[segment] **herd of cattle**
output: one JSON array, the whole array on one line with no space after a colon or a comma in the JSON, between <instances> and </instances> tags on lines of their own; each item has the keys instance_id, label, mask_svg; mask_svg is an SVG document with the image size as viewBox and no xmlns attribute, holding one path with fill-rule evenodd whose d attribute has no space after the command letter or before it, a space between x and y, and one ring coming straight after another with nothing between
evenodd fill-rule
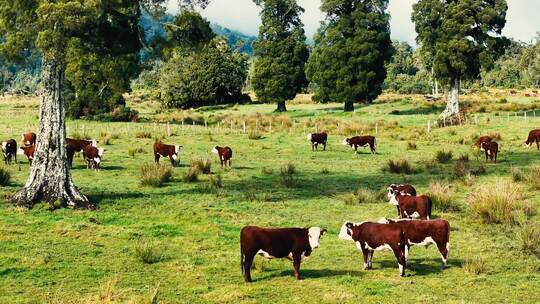
<instances>
[{"instance_id":1,"label":"herd of cattle","mask_svg":"<svg viewBox=\"0 0 540 304\"><path fill-rule=\"evenodd\" d=\"M339 239L353 241L363 254L365 270L371 269L374 251L391 250L398 262L400 276L404 276L410 247L436 245L441 255L443 267L447 264L450 246L450 224L444 219L432 219L431 213L432 207L431 199L425 195L417 196L414 186L406 184L397 185L393 184L388 187L389 204L396 206L398 215L396 220L384 219L383 221L354 223L347 220L340 229ZM294 275L297 279L301 279L299 269L303 259L310 256L313 250L320 247L320 239L327 231L318 227L304 228L262 228L254 226L246 226L241 231L240 239L241 247L241 269L246 282L252 281L250 272L255 255L260 255L268 259L277 258L287 258L293 261ZM97 140L79 140L67 138L66 143L66 153L68 162L71 167L74 154L81 151L88 168L99 170L102 157L106 149L97 147ZM181 146L164 144L157 140L153 146L155 163L159 163L160 156L169 158L173 166L177 165ZM474 144L485 152L486 160L496 162L499 149L498 143L488 136L481 136ZM342 140L343 144L355 149L369 146L372 154L376 153L377 146L375 136L356 136ZM22 137L23 146L19 148L27 157L31 165L34 158L36 135L32 133L24 133ZM2 150L6 165L17 161L17 143L13 138L2 143ZM233 153L232 148L215 146L211 151L218 155L222 167L230 166ZM308 139L311 143L312 151L316 151L321 144L326 151L328 135L324 132L308 134ZM525 144L530 147L535 143L540 151L540 128L530 132Z\"/></svg>"}]
</instances>

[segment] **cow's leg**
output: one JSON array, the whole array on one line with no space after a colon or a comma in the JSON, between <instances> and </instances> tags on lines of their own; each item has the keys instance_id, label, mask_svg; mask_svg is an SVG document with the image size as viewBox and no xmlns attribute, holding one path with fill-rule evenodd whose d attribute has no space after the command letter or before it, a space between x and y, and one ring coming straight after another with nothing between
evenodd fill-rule
<instances>
[{"instance_id":1,"label":"cow's leg","mask_svg":"<svg viewBox=\"0 0 540 304\"><path fill-rule=\"evenodd\" d=\"M362 247L362 250L364 262L364 270L369 270L369 264L370 250L369 250L366 248Z\"/></svg>"},{"instance_id":2,"label":"cow's leg","mask_svg":"<svg viewBox=\"0 0 540 304\"><path fill-rule=\"evenodd\" d=\"M401 216L401 214L399 206L396 206L397 210L397 215L399 219Z\"/></svg>"},{"instance_id":3,"label":"cow's leg","mask_svg":"<svg viewBox=\"0 0 540 304\"><path fill-rule=\"evenodd\" d=\"M447 262L448 260L450 247L448 242L446 243L437 243L437 246L440 253L443 264L443 268L447 267Z\"/></svg>"},{"instance_id":4,"label":"cow's leg","mask_svg":"<svg viewBox=\"0 0 540 304\"><path fill-rule=\"evenodd\" d=\"M230 158L228 161L229 167L231 167L232 166L232 162Z\"/></svg>"},{"instance_id":5,"label":"cow's leg","mask_svg":"<svg viewBox=\"0 0 540 304\"><path fill-rule=\"evenodd\" d=\"M155 163L159 163L160 155L157 153L154 154L155 158Z\"/></svg>"},{"instance_id":6,"label":"cow's leg","mask_svg":"<svg viewBox=\"0 0 540 304\"><path fill-rule=\"evenodd\" d=\"M372 262L373 260L374 250L370 250L369 252L368 263L368 269L372 269Z\"/></svg>"},{"instance_id":7,"label":"cow's leg","mask_svg":"<svg viewBox=\"0 0 540 304\"><path fill-rule=\"evenodd\" d=\"M243 273L245 282L252 282L251 273L250 273L253 262L255 255L256 254L250 253L248 254L246 254L245 257L243 265Z\"/></svg>"},{"instance_id":8,"label":"cow's leg","mask_svg":"<svg viewBox=\"0 0 540 304\"><path fill-rule=\"evenodd\" d=\"M396 247L398 248L393 248L393 251L395 255L398 262L398 264L400 276L405 276L406 261L405 254L404 250L400 247ZM404 247L406 246L401 246Z\"/></svg>"},{"instance_id":9,"label":"cow's leg","mask_svg":"<svg viewBox=\"0 0 540 304\"><path fill-rule=\"evenodd\" d=\"M323 151L327 150L326 149L326 144L328 143L324 142L323 145Z\"/></svg>"},{"instance_id":10,"label":"cow's leg","mask_svg":"<svg viewBox=\"0 0 540 304\"><path fill-rule=\"evenodd\" d=\"M175 160L171 157L173 156L169 156L171 163L172 166L175 167Z\"/></svg>"},{"instance_id":11,"label":"cow's leg","mask_svg":"<svg viewBox=\"0 0 540 304\"><path fill-rule=\"evenodd\" d=\"M297 280L302 280L300 273L300 269L301 259L302 259L301 254L300 254L296 253L298 254L293 254L293 259L294 275Z\"/></svg>"},{"instance_id":12,"label":"cow's leg","mask_svg":"<svg viewBox=\"0 0 540 304\"><path fill-rule=\"evenodd\" d=\"M354 147L354 149L357 153L358 147L359 146L355 144Z\"/></svg>"},{"instance_id":13,"label":"cow's leg","mask_svg":"<svg viewBox=\"0 0 540 304\"><path fill-rule=\"evenodd\" d=\"M537 150L540 151L540 140L537 139L536 142L537 146Z\"/></svg>"}]
</instances>

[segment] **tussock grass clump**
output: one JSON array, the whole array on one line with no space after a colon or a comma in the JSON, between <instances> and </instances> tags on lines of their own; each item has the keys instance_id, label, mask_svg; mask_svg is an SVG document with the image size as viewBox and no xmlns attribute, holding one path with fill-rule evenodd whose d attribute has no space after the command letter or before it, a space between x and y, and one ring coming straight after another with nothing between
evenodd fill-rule
<instances>
[{"instance_id":1,"label":"tussock grass clump","mask_svg":"<svg viewBox=\"0 0 540 304\"><path fill-rule=\"evenodd\" d=\"M540 165L535 165L531 166L528 179L528 182L532 188L536 190L540 190Z\"/></svg>"},{"instance_id":2,"label":"tussock grass clump","mask_svg":"<svg viewBox=\"0 0 540 304\"><path fill-rule=\"evenodd\" d=\"M408 141L410 142L407 142L407 150L417 150L417 147L416 143L412 142Z\"/></svg>"},{"instance_id":3,"label":"tussock grass clump","mask_svg":"<svg viewBox=\"0 0 540 304\"><path fill-rule=\"evenodd\" d=\"M460 160L456 161L453 167L453 172L454 176L461 178L462 178L470 174L470 167L468 163L464 161Z\"/></svg>"},{"instance_id":4,"label":"tussock grass clump","mask_svg":"<svg viewBox=\"0 0 540 304\"><path fill-rule=\"evenodd\" d=\"M390 160L387 162L385 167L383 167L383 171L396 174L411 174L415 173L415 171L409 161L405 159L400 159L402 160L393 161L395 160Z\"/></svg>"},{"instance_id":5,"label":"tussock grass clump","mask_svg":"<svg viewBox=\"0 0 540 304\"><path fill-rule=\"evenodd\" d=\"M480 219L482 222L492 224L518 224L518 219L524 216L529 216L533 214L533 209L526 199L525 195L521 186L514 182L500 180L491 185L483 185L474 191L469 195L468 200L472 213L475 217Z\"/></svg>"},{"instance_id":6,"label":"tussock grass clump","mask_svg":"<svg viewBox=\"0 0 540 304\"><path fill-rule=\"evenodd\" d=\"M211 161L208 159L199 159L191 162L191 166L194 167L198 168L199 171L204 174L210 174L211 172Z\"/></svg>"},{"instance_id":7,"label":"tussock grass clump","mask_svg":"<svg viewBox=\"0 0 540 304\"><path fill-rule=\"evenodd\" d=\"M329 169L328 168L325 168L321 169L320 173L323 174L329 174L331 173Z\"/></svg>"},{"instance_id":8,"label":"tussock grass clump","mask_svg":"<svg viewBox=\"0 0 540 304\"><path fill-rule=\"evenodd\" d=\"M152 134L149 132L144 131L140 131L135 134L136 139L137 138L142 139L150 139L152 138Z\"/></svg>"},{"instance_id":9,"label":"tussock grass clump","mask_svg":"<svg viewBox=\"0 0 540 304\"><path fill-rule=\"evenodd\" d=\"M471 252L469 252L465 258L463 262L463 268L465 272L470 274L477 275L481 274L486 272L487 269L485 260L481 257L477 255L471 254Z\"/></svg>"},{"instance_id":10,"label":"tussock grass clump","mask_svg":"<svg viewBox=\"0 0 540 304\"><path fill-rule=\"evenodd\" d=\"M131 158L135 157L136 152L137 152L135 148L133 148L129 147L127 153L128 151L128 156L133 157Z\"/></svg>"},{"instance_id":11,"label":"tussock grass clump","mask_svg":"<svg viewBox=\"0 0 540 304\"><path fill-rule=\"evenodd\" d=\"M11 175L9 171L4 167L0 167L0 186L6 186L10 184L11 180Z\"/></svg>"},{"instance_id":12,"label":"tussock grass clump","mask_svg":"<svg viewBox=\"0 0 540 304\"><path fill-rule=\"evenodd\" d=\"M101 138L101 144L106 145L111 145L111 141L112 137L111 136L107 134L106 136L102 137Z\"/></svg>"},{"instance_id":13,"label":"tussock grass clump","mask_svg":"<svg viewBox=\"0 0 540 304\"><path fill-rule=\"evenodd\" d=\"M521 182L527 179L527 177L523 171L518 168L512 168L511 171L512 178L514 182Z\"/></svg>"},{"instance_id":14,"label":"tussock grass clump","mask_svg":"<svg viewBox=\"0 0 540 304\"><path fill-rule=\"evenodd\" d=\"M261 169L261 173L265 175L271 175L275 172L274 171L272 168L264 167Z\"/></svg>"},{"instance_id":15,"label":"tussock grass clump","mask_svg":"<svg viewBox=\"0 0 540 304\"><path fill-rule=\"evenodd\" d=\"M451 161L453 157L453 155L451 151L442 150L438 150L435 155L435 158L437 162L442 163L447 163Z\"/></svg>"},{"instance_id":16,"label":"tussock grass clump","mask_svg":"<svg viewBox=\"0 0 540 304\"><path fill-rule=\"evenodd\" d=\"M280 180L281 184L288 188L293 188L297 186L298 182L296 166L291 163L289 163L284 166L280 168Z\"/></svg>"},{"instance_id":17,"label":"tussock grass clump","mask_svg":"<svg viewBox=\"0 0 540 304\"><path fill-rule=\"evenodd\" d=\"M248 139L253 140L258 140L263 138L262 134L258 131L250 130L252 131L249 131L248 135Z\"/></svg>"},{"instance_id":18,"label":"tussock grass clump","mask_svg":"<svg viewBox=\"0 0 540 304\"><path fill-rule=\"evenodd\" d=\"M76 132L72 132L69 137L72 139L79 140L86 140L90 138L90 136L85 132L81 133L81 132L74 131Z\"/></svg>"},{"instance_id":19,"label":"tussock grass clump","mask_svg":"<svg viewBox=\"0 0 540 304\"><path fill-rule=\"evenodd\" d=\"M188 171L184 174L183 179L186 182L196 182L199 180L199 176L201 173L201 171L199 167L198 166L194 166L192 165Z\"/></svg>"},{"instance_id":20,"label":"tussock grass clump","mask_svg":"<svg viewBox=\"0 0 540 304\"><path fill-rule=\"evenodd\" d=\"M209 184L211 188L217 190L222 188L223 186L223 181L222 176L221 174L217 174L217 175L209 177Z\"/></svg>"},{"instance_id":21,"label":"tussock grass clump","mask_svg":"<svg viewBox=\"0 0 540 304\"><path fill-rule=\"evenodd\" d=\"M173 175L173 169L170 165L166 165L154 163L150 163L142 166L141 169L140 182L142 186L161 187L164 183L168 182L172 179Z\"/></svg>"},{"instance_id":22,"label":"tussock grass clump","mask_svg":"<svg viewBox=\"0 0 540 304\"><path fill-rule=\"evenodd\" d=\"M432 201L434 209L445 212L450 211L460 211L461 207L455 200L453 191L451 189L450 185L446 183L436 182L431 182L426 194Z\"/></svg>"},{"instance_id":23,"label":"tussock grass clump","mask_svg":"<svg viewBox=\"0 0 540 304\"><path fill-rule=\"evenodd\" d=\"M520 230L517 233L517 237L520 243L522 250L540 257L540 223L536 222L529 222L522 226Z\"/></svg>"},{"instance_id":24,"label":"tussock grass clump","mask_svg":"<svg viewBox=\"0 0 540 304\"><path fill-rule=\"evenodd\" d=\"M346 205L353 205L372 204L379 203L385 200L386 194L381 191L377 192L366 188L360 188L349 194L343 195L343 200Z\"/></svg>"},{"instance_id":25,"label":"tussock grass clump","mask_svg":"<svg viewBox=\"0 0 540 304\"><path fill-rule=\"evenodd\" d=\"M161 252L160 248L154 243L144 241L146 242L141 242L136 246L135 251L135 257L141 262L145 264L154 264L160 262L165 258Z\"/></svg>"},{"instance_id":26,"label":"tussock grass clump","mask_svg":"<svg viewBox=\"0 0 540 304\"><path fill-rule=\"evenodd\" d=\"M467 153L465 153L461 155L457 158L458 161L469 162L470 158L469 160L469 154Z\"/></svg>"}]
</instances>

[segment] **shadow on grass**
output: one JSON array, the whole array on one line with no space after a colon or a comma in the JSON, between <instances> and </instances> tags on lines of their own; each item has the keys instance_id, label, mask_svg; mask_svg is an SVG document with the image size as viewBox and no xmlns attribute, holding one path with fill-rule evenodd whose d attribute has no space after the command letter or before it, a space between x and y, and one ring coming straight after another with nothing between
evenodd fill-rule
<instances>
[{"instance_id":1,"label":"shadow on grass","mask_svg":"<svg viewBox=\"0 0 540 304\"><path fill-rule=\"evenodd\" d=\"M302 269L301 267L300 272L302 279L309 279L326 278L342 276L354 276L359 277L363 275L362 271L354 270L345 270L323 269ZM284 277L290 277L294 280L292 265L291 263L291 269L289 270L274 271L265 273L261 276L262 275L252 275L253 281L256 282L260 281L260 283L273 278Z\"/></svg>"},{"instance_id":2,"label":"shadow on grass","mask_svg":"<svg viewBox=\"0 0 540 304\"><path fill-rule=\"evenodd\" d=\"M87 195L88 199L93 203L97 205L104 201L111 200L111 201L124 199L141 198L145 195L141 192L110 192L104 193L106 192L102 192L100 193L92 193Z\"/></svg>"},{"instance_id":3,"label":"shadow on grass","mask_svg":"<svg viewBox=\"0 0 540 304\"><path fill-rule=\"evenodd\" d=\"M414 108L407 110L396 110L389 113L392 115L420 115L437 114L441 113L444 109L446 107L442 106L432 106L430 107L422 107Z\"/></svg>"}]
</instances>

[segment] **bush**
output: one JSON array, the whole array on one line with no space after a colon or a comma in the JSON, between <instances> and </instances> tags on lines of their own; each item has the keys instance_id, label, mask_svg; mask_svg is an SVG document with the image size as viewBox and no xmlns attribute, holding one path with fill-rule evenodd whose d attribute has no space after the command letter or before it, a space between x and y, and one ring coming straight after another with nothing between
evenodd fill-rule
<instances>
[{"instance_id":1,"label":"bush","mask_svg":"<svg viewBox=\"0 0 540 304\"><path fill-rule=\"evenodd\" d=\"M472 254L469 252L465 258L463 262L463 268L467 273L471 274L478 275L485 272L486 270L486 264L484 259L478 255Z\"/></svg>"},{"instance_id":2,"label":"bush","mask_svg":"<svg viewBox=\"0 0 540 304\"><path fill-rule=\"evenodd\" d=\"M459 160L454 164L453 168L453 172L454 176L461 178L466 176L469 175L470 175L470 167L468 163L464 161L460 160Z\"/></svg>"},{"instance_id":3,"label":"bush","mask_svg":"<svg viewBox=\"0 0 540 304\"><path fill-rule=\"evenodd\" d=\"M386 200L386 190L381 196L381 192L376 192L366 188L359 188L352 193L348 194L343 197L343 201L348 205L374 204L382 202Z\"/></svg>"},{"instance_id":4,"label":"bush","mask_svg":"<svg viewBox=\"0 0 540 304\"><path fill-rule=\"evenodd\" d=\"M161 187L164 183L168 182L172 179L173 173L173 168L168 165L159 164L155 163L148 164L144 164L141 168L140 182L142 186Z\"/></svg>"},{"instance_id":5,"label":"bush","mask_svg":"<svg viewBox=\"0 0 540 304\"><path fill-rule=\"evenodd\" d=\"M251 130L248 134L248 139L254 140L258 140L262 138L262 134L260 132Z\"/></svg>"},{"instance_id":6,"label":"bush","mask_svg":"<svg viewBox=\"0 0 540 304\"><path fill-rule=\"evenodd\" d=\"M163 260L164 256L160 252L159 248L155 243L147 242L141 242L136 246L135 251L135 255L137 259L141 262L145 264L152 264L157 263Z\"/></svg>"},{"instance_id":7,"label":"bush","mask_svg":"<svg viewBox=\"0 0 540 304\"><path fill-rule=\"evenodd\" d=\"M431 182L426 194L432 201L433 205L433 209L445 212L450 211L460 211L461 209L460 205L456 201L453 196L453 193L451 189L449 184L445 184L438 182Z\"/></svg>"},{"instance_id":8,"label":"bush","mask_svg":"<svg viewBox=\"0 0 540 304\"><path fill-rule=\"evenodd\" d=\"M198 177L201 173L200 167L192 165L188 171L184 174L183 180L186 182L196 182L198 181Z\"/></svg>"},{"instance_id":9,"label":"bush","mask_svg":"<svg viewBox=\"0 0 540 304\"><path fill-rule=\"evenodd\" d=\"M468 201L473 215L485 223L498 224L517 224L520 217L532 215L533 211L532 207L526 200L525 194L519 184L508 181L500 180L491 185L487 186L483 185L471 193L468 198Z\"/></svg>"},{"instance_id":10,"label":"bush","mask_svg":"<svg viewBox=\"0 0 540 304\"><path fill-rule=\"evenodd\" d=\"M396 174L411 174L415 173L411 165L408 160L404 159L402 159L397 161L391 160L389 160L386 165L387 166L383 168L383 171L385 171Z\"/></svg>"},{"instance_id":11,"label":"bush","mask_svg":"<svg viewBox=\"0 0 540 304\"><path fill-rule=\"evenodd\" d=\"M4 167L0 167L0 186L7 186L10 184L11 180L11 175L9 171L5 168Z\"/></svg>"},{"instance_id":12,"label":"bush","mask_svg":"<svg viewBox=\"0 0 540 304\"><path fill-rule=\"evenodd\" d=\"M517 237L520 242L522 250L540 257L540 228L539 223L531 223L524 224L517 233Z\"/></svg>"},{"instance_id":13,"label":"bush","mask_svg":"<svg viewBox=\"0 0 540 304\"><path fill-rule=\"evenodd\" d=\"M281 184L288 188L292 188L296 186L298 183L298 178L296 177L296 173L297 173L295 165L291 163L288 163L288 164L280 168L280 178Z\"/></svg>"},{"instance_id":14,"label":"bush","mask_svg":"<svg viewBox=\"0 0 540 304\"><path fill-rule=\"evenodd\" d=\"M92 119L95 120L105 122L135 122L139 120L139 113L135 110L125 106L118 106L108 113L104 113L92 116Z\"/></svg>"},{"instance_id":15,"label":"bush","mask_svg":"<svg viewBox=\"0 0 540 304\"><path fill-rule=\"evenodd\" d=\"M407 142L407 150L417 150L417 146L416 143L412 142Z\"/></svg>"},{"instance_id":16,"label":"bush","mask_svg":"<svg viewBox=\"0 0 540 304\"><path fill-rule=\"evenodd\" d=\"M144 131L140 131L135 134L135 135L136 138L141 139L148 139L152 138L152 134L149 132Z\"/></svg>"},{"instance_id":17,"label":"bush","mask_svg":"<svg viewBox=\"0 0 540 304\"><path fill-rule=\"evenodd\" d=\"M440 163L447 163L451 161L453 156L452 151L440 150L436 152L435 159Z\"/></svg>"},{"instance_id":18,"label":"bush","mask_svg":"<svg viewBox=\"0 0 540 304\"><path fill-rule=\"evenodd\" d=\"M528 179L529 184L531 185L533 189L538 190L540 190L540 165L534 165L532 166L531 166Z\"/></svg>"},{"instance_id":19,"label":"bush","mask_svg":"<svg viewBox=\"0 0 540 304\"><path fill-rule=\"evenodd\" d=\"M210 174L211 172L211 161L208 159L198 159L200 160L195 160L191 162L191 166L194 167L196 167L201 173L206 174Z\"/></svg>"},{"instance_id":20,"label":"bush","mask_svg":"<svg viewBox=\"0 0 540 304\"><path fill-rule=\"evenodd\" d=\"M526 180L527 178L523 171L518 168L512 168L511 171L512 178L514 182L520 182Z\"/></svg>"}]
</instances>

